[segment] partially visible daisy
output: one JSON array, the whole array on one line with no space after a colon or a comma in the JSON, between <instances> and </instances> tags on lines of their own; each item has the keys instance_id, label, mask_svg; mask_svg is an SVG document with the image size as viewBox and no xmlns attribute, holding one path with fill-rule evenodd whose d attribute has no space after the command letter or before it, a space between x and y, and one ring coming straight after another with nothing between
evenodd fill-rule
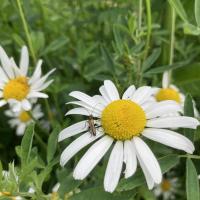
<instances>
[{"instance_id":1,"label":"partially visible daisy","mask_svg":"<svg viewBox=\"0 0 200 200\"><path fill-rule=\"evenodd\" d=\"M53 80L46 81L49 76L55 69L53 69L45 75L43 77L42 74L41 67L42 63L42 59L38 61L36 67L32 76L30 78L28 75L29 60L29 56L28 51L26 46L23 46L21 52L21 56L19 64L19 68L16 64L13 58L9 58L3 48L0 45L0 58L2 66L0 69L0 107L8 103L11 104L12 109L17 112L23 109L27 111L31 109L31 100L39 98L48 98L48 95L42 92L41 91L47 88L51 84Z\"/></svg>"},{"instance_id":2,"label":"partially visible daisy","mask_svg":"<svg viewBox=\"0 0 200 200\"><path fill-rule=\"evenodd\" d=\"M175 178L163 178L163 179L161 183L162 184L157 185L155 189L154 188L154 192L156 196L157 197L163 196L163 200L171 200L175 199L175 196L177 192L178 194L178 190L180 186L180 185L178 181L178 178L174 177Z\"/></svg>"},{"instance_id":3,"label":"partially visible daisy","mask_svg":"<svg viewBox=\"0 0 200 200\"><path fill-rule=\"evenodd\" d=\"M157 103L149 104L148 100L151 98L153 91L152 87L144 86L136 89L134 85L130 86L120 99L118 91L114 84L107 79L100 88L100 92L102 96L98 95L91 97L81 92L77 91L71 92L69 95L79 100L77 101L68 102L80 106L69 111L66 115L73 114L77 114L89 116L92 115L98 119L93 123L96 130L96 135L94 135L94 130L89 127L88 119L77 123L66 128L59 135L59 141L81 133L84 133L71 143L61 154L60 163L62 167L79 151L92 142L96 141L83 156L78 163L73 173L73 178L80 180L85 179L110 148L114 145L111 152L104 178L104 187L106 191L113 192L118 184L123 166L125 162L125 178L129 178L135 173L137 166L137 159L143 171L147 182L148 188L151 189L157 184L161 183L162 179L162 173L158 162L154 155L142 138L145 137L155 141L186 152L192 154L194 150L194 146L192 142L182 135L169 129L170 128L190 128L195 129L200 124L196 118L182 116L172 117L160 117L169 112L176 111L180 111L180 105L173 101L164 101Z\"/></svg>"},{"instance_id":4,"label":"partially visible daisy","mask_svg":"<svg viewBox=\"0 0 200 200\"><path fill-rule=\"evenodd\" d=\"M6 112L5 110L5 115L11 118L8 122L12 128L15 128L16 126L16 134L20 136L21 135L23 135L26 127L33 121L32 118L28 112L24 110L22 110L18 112L14 112L11 110L7 110ZM40 105L36 105L32 110L32 114L35 119L40 119L44 115L41 110L41 106Z\"/></svg>"},{"instance_id":5,"label":"partially visible daisy","mask_svg":"<svg viewBox=\"0 0 200 200\"><path fill-rule=\"evenodd\" d=\"M160 102L162 101L169 100L173 100L180 104L182 108L182 113L184 108L185 95L174 85L170 84L170 73L169 71L165 71L163 74L162 83L162 88L155 88L154 90L154 94L156 101ZM199 116L198 109L197 111L195 103L193 100L194 108L194 113L196 117ZM176 114L175 112L174 114Z\"/></svg>"}]
</instances>

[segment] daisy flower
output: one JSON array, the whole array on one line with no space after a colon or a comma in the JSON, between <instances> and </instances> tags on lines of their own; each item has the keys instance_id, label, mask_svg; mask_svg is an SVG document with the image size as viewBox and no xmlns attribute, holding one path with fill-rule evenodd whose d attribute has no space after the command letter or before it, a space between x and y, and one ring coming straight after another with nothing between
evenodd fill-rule
<instances>
[{"instance_id":1,"label":"daisy flower","mask_svg":"<svg viewBox=\"0 0 200 200\"><path fill-rule=\"evenodd\" d=\"M22 110L18 112L14 112L11 110L7 110L6 112L5 110L5 115L11 118L8 122L12 128L15 128L16 126L16 134L19 136L23 135L26 128L32 121L33 123L33 121L30 115L27 111L23 110ZM36 105L32 110L32 114L33 116L36 120L41 118L42 116L43 118L43 114L41 110L41 106L40 105Z\"/></svg>"},{"instance_id":2,"label":"daisy flower","mask_svg":"<svg viewBox=\"0 0 200 200\"><path fill-rule=\"evenodd\" d=\"M48 98L47 94L40 92L47 88L51 84L53 80L47 81L48 76L56 69L53 69L45 75L43 77L41 71L42 59L37 62L36 68L31 77L28 76L29 58L27 47L23 45L21 52L21 56L19 64L19 68L16 64L13 58L9 58L3 48L0 45L0 60L2 65L0 68L0 107L8 103L11 104L13 111L19 111L23 109L27 111L31 109L31 100L39 98Z\"/></svg>"},{"instance_id":3,"label":"daisy flower","mask_svg":"<svg viewBox=\"0 0 200 200\"><path fill-rule=\"evenodd\" d=\"M178 183L178 178L174 177L175 178L163 178L162 182L160 183L162 184L157 185L155 189L154 188L154 192L156 196L157 197L163 196L163 200L171 200L175 199L175 195L178 191L178 189L180 186L179 181Z\"/></svg>"},{"instance_id":4,"label":"daisy flower","mask_svg":"<svg viewBox=\"0 0 200 200\"><path fill-rule=\"evenodd\" d=\"M171 72L167 71L163 73L162 84L162 88L155 88L154 92L155 100L159 102L166 100L173 100L180 104L182 108L182 113L184 108L185 95L174 85L170 84L170 73ZM194 108L194 113L197 118L199 116L198 109L197 111L195 103L193 100ZM177 115L179 113L174 113L174 115Z\"/></svg>"},{"instance_id":5,"label":"daisy flower","mask_svg":"<svg viewBox=\"0 0 200 200\"><path fill-rule=\"evenodd\" d=\"M143 137L150 139L163 144L186 152L192 154L194 150L194 146L192 142L182 135L169 129L170 128L190 128L195 129L200 124L196 118L182 116L172 117L161 117L164 113L175 111L180 111L180 105L173 101L164 101L157 103L149 104L148 101L152 95L153 91L152 87L144 86L136 89L134 85L130 86L124 93L121 99L118 92L114 84L107 79L100 88L101 95L97 95L92 97L78 91L72 91L69 95L79 101L68 102L80 106L69 111L66 115L77 114L96 117L93 126L86 120L79 122L64 129L59 135L59 142L65 139L78 134L84 133L72 142L61 154L60 163L62 167L78 152L90 143L95 142L87 151L80 160L74 170L73 177L78 180L84 180L103 157L113 144L113 146L106 169L104 180L104 185L105 191L113 192L118 184L123 166L123 162L125 165L125 178L129 178L135 173L138 161L144 173L149 190L153 188L155 184L161 183L162 179L162 173L158 162L151 150L143 140ZM94 135L94 126L96 131Z\"/></svg>"}]
</instances>

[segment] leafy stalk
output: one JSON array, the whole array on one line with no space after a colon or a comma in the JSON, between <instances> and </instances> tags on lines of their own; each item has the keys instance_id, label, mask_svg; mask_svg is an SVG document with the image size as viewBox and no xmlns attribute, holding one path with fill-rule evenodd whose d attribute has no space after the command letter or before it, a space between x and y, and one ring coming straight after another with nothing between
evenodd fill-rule
<instances>
[{"instance_id":1,"label":"leafy stalk","mask_svg":"<svg viewBox=\"0 0 200 200\"><path fill-rule=\"evenodd\" d=\"M36 62L36 58L35 53L34 51L32 42L30 34L27 23L25 17L21 3L21 0L16 0L19 11L20 16L22 21L23 26L27 40L31 55L34 62L35 64Z\"/></svg>"}]
</instances>

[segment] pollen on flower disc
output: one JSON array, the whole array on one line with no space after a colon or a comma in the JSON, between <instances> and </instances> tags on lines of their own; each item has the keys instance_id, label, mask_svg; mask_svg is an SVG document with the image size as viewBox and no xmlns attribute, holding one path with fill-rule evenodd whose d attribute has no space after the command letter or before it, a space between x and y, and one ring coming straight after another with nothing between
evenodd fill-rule
<instances>
[{"instance_id":1,"label":"pollen on flower disc","mask_svg":"<svg viewBox=\"0 0 200 200\"><path fill-rule=\"evenodd\" d=\"M29 86L27 77L22 77L22 76L11 80L6 84L3 90L3 95L4 99L8 100L9 99L15 99L19 101L23 100L27 95L29 92L30 88Z\"/></svg>"},{"instance_id":2,"label":"pollen on flower disc","mask_svg":"<svg viewBox=\"0 0 200 200\"><path fill-rule=\"evenodd\" d=\"M130 100L119 100L111 102L104 110L103 109L101 120L102 126L106 134L110 135L112 137L117 140L124 140L131 139L132 137L140 135L140 134L143 130L146 124L146 118L145 113L141 107L137 104Z\"/></svg>"}]
</instances>

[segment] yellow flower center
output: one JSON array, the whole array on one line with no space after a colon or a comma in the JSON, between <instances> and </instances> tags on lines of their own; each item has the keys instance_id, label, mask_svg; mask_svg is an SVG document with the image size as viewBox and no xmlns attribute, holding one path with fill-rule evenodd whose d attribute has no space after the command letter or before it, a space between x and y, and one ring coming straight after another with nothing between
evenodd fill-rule
<instances>
[{"instance_id":1,"label":"yellow flower center","mask_svg":"<svg viewBox=\"0 0 200 200\"><path fill-rule=\"evenodd\" d=\"M19 101L23 100L27 95L29 92L30 88L29 86L27 77L25 77L21 76L11 80L5 85L3 92L3 96L5 100L11 99L15 99Z\"/></svg>"},{"instance_id":2,"label":"yellow flower center","mask_svg":"<svg viewBox=\"0 0 200 200\"><path fill-rule=\"evenodd\" d=\"M145 113L141 107L137 104L133 102L130 100L116 100L118 101L114 101L111 103L103 110L101 119L103 130L104 128L105 133L117 140L124 140L131 139L132 137L140 135L140 134L143 130L146 124L146 118Z\"/></svg>"},{"instance_id":3,"label":"yellow flower center","mask_svg":"<svg viewBox=\"0 0 200 200\"><path fill-rule=\"evenodd\" d=\"M169 191L171 187L171 185L170 181L169 181L165 179L164 179L161 184L161 187L164 192Z\"/></svg>"},{"instance_id":4,"label":"yellow flower center","mask_svg":"<svg viewBox=\"0 0 200 200\"><path fill-rule=\"evenodd\" d=\"M27 122L31 120L31 118L29 114L27 113L29 112L24 111L20 113L19 118L21 122Z\"/></svg>"},{"instance_id":5,"label":"yellow flower center","mask_svg":"<svg viewBox=\"0 0 200 200\"><path fill-rule=\"evenodd\" d=\"M169 100L173 100L179 103L181 102L180 94L178 92L171 88L167 88L165 89L160 89L158 93L156 95L156 100L159 101Z\"/></svg>"}]
</instances>

